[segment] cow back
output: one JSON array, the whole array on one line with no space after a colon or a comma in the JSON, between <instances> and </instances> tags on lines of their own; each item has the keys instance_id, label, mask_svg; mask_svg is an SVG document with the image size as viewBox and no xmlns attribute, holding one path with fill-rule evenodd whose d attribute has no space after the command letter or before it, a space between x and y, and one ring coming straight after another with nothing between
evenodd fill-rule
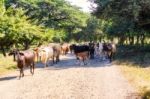
<instances>
[{"instance_id":1,"label":"cow back","mask_svg":"<svg viewBox=\"0 0 150 99\"><path fill-rule=\"evenodd\" d=\"M26 65L29 65L34 62L35 58L35 53L33 51L29 50L25 51L20 52L23 53L25 58L25 61Z\"/></svg>"},{"instance_id":2,"label":"cow back","mask_svg":"<svg viewBox=\"0 0 150 99\"><path fill-rule=\"evenodd\" d=\"M74 52L77 53L86 52L84 51L89 51L89 46L85 45L78 46L74 45L73 48Z\"/></svg>"}]
</instances>

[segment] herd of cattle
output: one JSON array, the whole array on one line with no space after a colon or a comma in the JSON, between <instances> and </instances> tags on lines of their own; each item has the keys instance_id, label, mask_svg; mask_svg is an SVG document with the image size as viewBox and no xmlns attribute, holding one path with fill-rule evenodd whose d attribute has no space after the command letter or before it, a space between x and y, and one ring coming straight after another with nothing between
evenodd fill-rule
<instances>
[{"instance_id":1,"label":"herd of cattle","mask_svg":"<svg viewBox=\"0 0 150 99\"><path fill-rule=\"evenodd\" d=\"M24 67L30 67L30 71L32 75L34 74L35 62L36 61L40 61L45 65L43 66L47 67L50 61L51 65L56 64L60 61L60 58L59 58L61 54L64 55L66 55L70 50L70 53L74 53L74 54L76 57L76 59L82 61L86 66L86 62L85 61L89 59L94 59L95 56L99 56L101 60L102 59L107 58L110 60L111 63L113 55L116 51L116 45L112 43L95 43L89 42L91 43L83 44L72 44L66 43L62 44L56 43L51 43L47 45L43 46L43 45L34 49L35 50L30 50L20 51L17 49L12 50L9 54L9 55L13 55L14 61L18 62L17 63L17 67L18 67L20 71L20 75L19 78L23 77L24 76L24 72L23 71Z\"/></svg>"}]
</instances>

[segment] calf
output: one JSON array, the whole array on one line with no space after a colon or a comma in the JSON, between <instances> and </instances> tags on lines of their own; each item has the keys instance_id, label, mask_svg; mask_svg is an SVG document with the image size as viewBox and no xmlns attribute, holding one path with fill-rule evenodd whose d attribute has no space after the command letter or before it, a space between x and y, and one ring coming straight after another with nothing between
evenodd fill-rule
<instances>
[{"instance_id":1,"label":"calf","mask_svg":"<svg viewBox=\"0 0 150 99\"><path fill-rule=\"evenodd\" d=\"M16 56L17 60L16 63L17 61L17 66L20 70L20 74L19 78L23 77L24 75L24 71L22 70L26 67L30 66L30 71L32 75L34 74L35 62L34 63L35 57L35 55L33 51L30 51L28 50L20 52L19 50L15 50L11 52L10 51L9 55L13 55Z\"/></svg>"},{"instance_id":2,"label":"calf","mask_svg":"<svg viewBox=\"0 0 150 99\"><path fill-rule=\"evenodd\" d=\"M83 61L84 65L86 65L85 61L88 60L89 56L89 46L85 45L79 46L73 45L72 47L74 51L75 56L76 54L77 61L78 59L82 61Z\"/></svg>"}]
</instances>

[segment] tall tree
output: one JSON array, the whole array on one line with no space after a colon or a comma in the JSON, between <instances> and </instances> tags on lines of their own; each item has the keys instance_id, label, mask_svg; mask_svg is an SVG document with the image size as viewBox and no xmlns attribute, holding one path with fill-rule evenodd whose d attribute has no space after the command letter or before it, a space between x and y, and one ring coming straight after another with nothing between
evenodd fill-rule
<instances>
[{"instance_id":1,"label":"tall tree","mask_svg":"<svg viewBox=\"0 0 150 99\"><path fill-rule=\"evenodd\" d=\"M111 21L114 23L110 26L109 26L111 31L116 32L118 33L114 33L114 35L118 34L118 37L120 33L122 37L120 38L124 38L125 35L129 37L125 37L125 38L129 38L131 41L131 45L134 41L134 37L141 38L141 43L143 46L144 42L143 42L146 36L150 36L150 1L148 0L91 0L89 1L93 2L97 4L97 6L93 13L95 15L99 18L109 21Z\"/></svg>"}]
</instances>

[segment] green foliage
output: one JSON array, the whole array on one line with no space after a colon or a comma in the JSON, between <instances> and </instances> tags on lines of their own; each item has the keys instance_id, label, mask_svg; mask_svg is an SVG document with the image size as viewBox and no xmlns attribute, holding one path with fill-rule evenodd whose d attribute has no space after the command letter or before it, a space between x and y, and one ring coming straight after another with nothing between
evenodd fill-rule
<instances>
[{"instance_id":1,"label":"green foliage","mask_svg":"<svg viewBox=\"0 0 150 99\"><path fill-rule=\"evenodd\" d=\"M27 20L27 16L24 15L24 11L21 9L14 9L12 7L8 8L5 14L1 17L0 18L0 32L2 35L0 39L1 43L1 46L6 45L8 46L19 43L22 44L24 44L28 42L29 44L32 43L33 39L35 39L36 37L36 39L40 37L42 29L40 26L37 26L33 24L32 23L31 25L29 20Z\"/></svg>"},{"instance_id":2,"label":"green foliage","mask_svg":"<svg viewBox=\"0 0 150 99\"><path fill-rule=\"evenodd\" d=\"M103 20L107 21L106 26L103 32L108 33L108 36L116 37L119 38L119 42L122 43L128 39L129 39L130 44L134 44L134 40L136 36L137 42L135 43L144 45L145 37L150 37L150 1L148 0L88 0L90 1L97 4L97 6L93 13L93 14L102 20ZM108 23L110 22L111 24Z\"/></svg>"},{"instance_id":3,"label":"green foliage","mask_svg":"<svg viewBox=\"0 0 150 99\"><path fill-rule=\"evenodd\" d=\"M0 11L2 12L0 15L0 46L3 53L5 48L11 48L11 46L22 47L20 48L28 49L30 45L34 44L38 45L43 43L56 42L70 41L70 40L74 39L73 34L75 34L81 31L84 26L86 26L86 21L90 16L90 15L79 10L79 8L75 6L73 6L68 2L64 0L1 0L0 3Z\"/></svg>"},{"instance_id":4,"label":"green foliage","mask_svg":"<svg viewBox=\"0 0 150 99\"><path fill-rule=\"evenodd\" d=\"M84 32L83 40L84 38L86 41L90 41L88 40L92 41L96 41L100 39L102 39L100 38L104 36L104 33L102 31L104 27L104 21L100 20L95 17L92 17L87 20L87 25L84 30L83 32Z\"/></svg>"},{"instance_id":5,"label":"green foliage","mask_svg":"<svg viewBox=\"0 0 150 99\"><path fill-rule=\"evenodd\" d=\"M150 54L149 49L150 51L150 46L148 45L144 47L135 45L134 46L128 45L126 46L119 46L117 47L116 60L122 63L128 62L134 64L135 66L137 65L141 67L145 67L150 66L150 60L149 62L150 58Z\"/></svg>"}]
</instances>

